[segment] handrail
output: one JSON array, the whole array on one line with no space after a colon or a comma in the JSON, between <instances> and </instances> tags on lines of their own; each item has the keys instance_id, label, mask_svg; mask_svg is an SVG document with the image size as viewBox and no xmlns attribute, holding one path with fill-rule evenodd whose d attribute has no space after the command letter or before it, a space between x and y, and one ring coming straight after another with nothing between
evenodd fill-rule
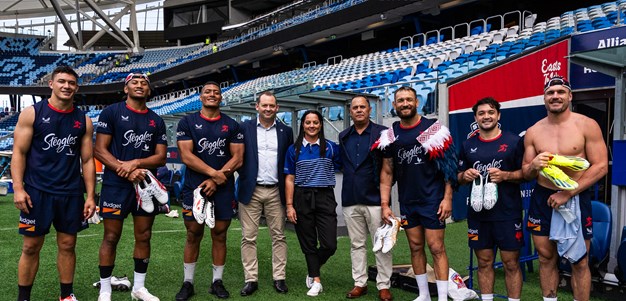
<instances>
[{"instance_id":1,"label":"handrail","mask_svg":"<svg viewBox=\"0 0 626 301\"><path fill-rule=\"evenodd\" d=\"M454 28L451 26L446 26L448 27L444 27L440 29L439 28L439 33L442 34L443 34L442 32L447 29L449 29L451 33L450 39L452 40L455 39L455 35Z\"/></svg>"},{"instance_id":2,"label":"handrail","mask_svg":"<svg viewBox=\"0 0 626 301\"><path fill-rule=\"evenodd\" d=\"M469 36L470 34L470 28L469 23L465 22L466 23L461 23L456 25L453 27L455 32L456 32L456 28L459 26L465 26L466 28L466 32L464 36L465 38L465 36Z\"/></svg>"},{"instance_id":3,"label":"handrail","mask_svg":"<svg viewBox=\"0 0 626 301\"><path fill-rule=\"evenodd\" d=\"M402 37L399 42L399 46L398 48L399 50L402 49L402 42L405 41L408 43L408 49L413 48L413 45L411 36L404 36L406 37Z\"/></svg>"},{"instance_id":4,"label":"handrail","mask_svg":"<svg viewBox=\"0 0 626 301\"><path fill-rule=\"evenodd\" d=\"M438 34L436 36L436 40L438 44L440 41L440 37L439 30L432 30L425 33L425 40L426 40L424 44L426 44L428 40L427 38L430 33L434 33Z\"/></svg>"},{"instance_id":5,"label":"handrail","mask_svg":"<svg viewBox=\"0 0 626 301\"><path fill-rule=\"evenodd\" d=\"M514 11L508 12L502 15L503 19L503 23L504 22L507 15L517 14L518 16L517 22L518 26L518 34L520 33L523 26L523 21L522 14L523 13L518 10Z\"/></svg>"},{"instance_id":6,"label":"handrail","mask_svg":"<svg viewBox=\"0 0 626 301\"><path fill-rule=\"evenodd\" d=\"M343 59L342 55L335 55L337 56L329 57L327 60L327 65L332 65L339 64ZM339 59L338 63L337 60L337 59ZM331 64L331 60L332 60L332 64Z\"/></svg>"},{"instance_id":7,"label":"handrail","mask_svg":"<svg viewBox=\"0 0 626 301\"><path fill-rule=\"evenodd\" d=\"M477 19L469 22L470 32L470 36L471 34L471 30L473 22L474 23L482 23L482 28L483 28L482 32L486 32L487 30L487 24L485 19Z\"/></svg>"}]
</instances>

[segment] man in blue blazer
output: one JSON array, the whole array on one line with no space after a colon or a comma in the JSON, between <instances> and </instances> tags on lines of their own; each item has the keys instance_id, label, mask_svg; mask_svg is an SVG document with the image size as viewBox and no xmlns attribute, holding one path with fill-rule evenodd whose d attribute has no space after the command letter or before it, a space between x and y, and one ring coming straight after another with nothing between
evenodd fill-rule
<instances>
[{"instance_id":1,"label":"man in blue blazer","mask_svg":"<svg viewBox=\"0 0 626 301\"><path fill-rule=\"evenodd\" d=\"M238 191L239 213L242 229L241 255L245 278L245 285L239 293L243 296L252 295L258 288L258 264L256 242L259 226L260 218L263 212L272 238L272 257L274 289L280 293L286 293L288 289L285 282L287 255L287 245L284 233L285 219L285 212L284 208L285 200L285 187L283 171L286 151L293 142L293 130L275 118L279 107L275 96L270 92L263 92L256 101L256 109L259 113L257 119L248 120L242 124L241 129L244 134L244 142L245 148L243 165L239 170L239 187Z\"/></svg>"},{"instance_id":2,"label":"man in blue blazer","mask_svg":"<svg viewBox=\"0 0 626 301\"><path fill-rule=\"evenodd\" d=\"M340 133L339 138L343 168L342 204L344 217L351 242L352 275L354 282L354 288L345 295L350 299L361 297L367 293L367 247L366 243L368 234L374 239L373 235L378 227L382 225L381 216L379 181L380 170L382 165L382 156L378 149L370 151L371 147L386 127L369 121L371 107L368 100L362 96L356 96L351 100L350 109L350 116L354 124ZM391 253L376 252L375 255L378 274L376 284L379 295L379 300L388 301L393 299L389 290L392 271L392 258Z\"/></svg>"}]
</instances>

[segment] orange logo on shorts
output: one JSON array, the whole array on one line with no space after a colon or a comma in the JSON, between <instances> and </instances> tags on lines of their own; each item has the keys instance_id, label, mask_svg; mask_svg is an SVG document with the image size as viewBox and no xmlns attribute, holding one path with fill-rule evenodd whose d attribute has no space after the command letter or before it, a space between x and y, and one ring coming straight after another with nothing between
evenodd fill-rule
<instances>
[{"instance_id":1,"label":"orange logo on shorts","mask_svg":"<svg viewBox=\"0 0 626 301\"><path fill-rule=\"evenodd\" d=\"M120 215L121 213L122 212L118 209L114 208L109 208L103 207L102 210L103 213L112 213L114 215Z\"/></svg>"},{"instance_id":2,"label":"orange logo on shorts","mask_svg":"<svg viewBox=\"0 0 626 301\"><path fill-rule=\"evenodd\" d=\"M468 233L468 236L469 240L476 241L478 241L478 234L472 234Z\"/></svg>"},{"instance_id":3,"label":"orange logo on shorts","mask_svg":"<svg viewBox=\"0 0 626 301\"><path fill-rule=\"evenodd\" d=\"M33 232L35 231L35 226L33 225L23 223L19 223L19 229L24 229L24 231Z\"/></svg>"},{"instance_id":4,"label":"orange logo on shorts","mask_svg":"<svg viewBox=\"0 0 626 301\"><path fill-rule=\"evenodd\" d=\"M531 223L533 222L529 221L528 220L527 227L532 229L534 231L541 231L541 225L539 224Z\"/></svg>"}]
</instances>

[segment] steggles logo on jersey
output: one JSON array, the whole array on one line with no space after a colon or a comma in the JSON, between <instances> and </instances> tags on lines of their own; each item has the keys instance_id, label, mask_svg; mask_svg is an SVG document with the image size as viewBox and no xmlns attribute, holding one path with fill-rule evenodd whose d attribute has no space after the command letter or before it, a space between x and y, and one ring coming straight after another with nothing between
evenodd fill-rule
<instances>
[{"instance_id":1,"label":"steggles logo on jersey","mask_svg":"<svg viewBox=\"0 0 626 301\"><path fill-rule=\"evenodd\" d=\"M74 125L73 128L81 128L82 123L79 121L74 121Z\"/></svg>"},{"instance_id":2,"label":"steggles logo on jersey","mask_svg":"<svg viewBox=\"0 0 626 301\"><path fill-rule=\"evenodd\" d=\"M508 145L506 144L501 144L499 147L498 152L506 152L506 151L508 147Z\"/></svg>"},{"instance_id":3,"label":"steggles logo on jersey","mask_svg":"<svg viewBox=\"0 0 626 301\"><path fill-rule=\"evenodd\" d=\"M420 158L419 155L424 153L424 148L420 145L415 145L412 149L408 150L402 149L399 150L397 156L399 160L399 164L410 164L414 162L416 165L424 163Z\"/></svg>"},{"instance_id":4,"label":"steggles logo on jersey","mask_svg":"<svg viewBox=\"0 0 626 301\"><path fill-rule=\"evenodd\" d=\"M121 145L126 146L132 144L133 144L134 148L138 148L144 143L152 140L152 137L153 133L148 133L147 131L142 134L138 135L133 131L135 130L129 130L124 134L124 138L127 140Z\"/></svg>"},{"instance_id":5,"label":"steggles logo on jersey","mask_svg":"<svg viewBox=\"0 0 626 301\"><path fill-rule=\"evenodd\" d=\"M77 136L73 136L69 135L67 137L63 138L58 138L55 133L51 133L44 137L44 142L48 145L41 149L46 150L50 149L55 148L57 153L61 153L65 147L72 147L70 146L76 144Z\"/></svg>"},{"instance_id":6,"label":"steggles logo on jersey","mask_svg":"<svg viewBox=\"0 0 626 301\"><path fill-rule=\"evenodd\" d=\"M482 175L486 176L488 173L488 169L491 168L498 168L498 169L502 167L502 159L499 160L493 159L492 162L485 164L481 163L481 161L477 161L473 163L473 168L479 171Z\"/></svg>"},{"instance_id":7,"label":"steggles logo on jersey","mask_svg":"<svg viewBox=\"0 0 626 301\"><path fill-rule=\"evenodd\" d=\"M148 126L152 127L156 127L156 124L154 120L150 120Z\"/></svg>"},{"instance_id":8,"label":"steggles logo on jersey","mask_svg":"<svg viewBox=\"0 0 626 301\"><path fill-rule=\"evenodd\" d=\"M227 126L229 125L222 125L222 130L220 131L224 132L228 132L229 127Z\"/></svg>"},{"instance_id":9,"label":"steggles logo on jersey","mask_svg":"<svg viewBox=\"0 0 626 301\"><path fill-rule=\"evenodd\" d=\"M205 151L210 155L214 153L216 150L226 146L226 139L224 138L219 138L215 141L210 142L205 138L203 138L198 141L198 146L199 148L198 153L201 153Z\"/></svg>"},{"instance_id":10,"label":"steggles logo on jersey","mask_svg":"<svg viewBox=\"0 0 626 301\"><path fill-rule=\"evenodd\" d=\"M50 122L50 117L46 118L42 117L41 119L43 124L44 123L49 124Z\"/></svg>"}]
</instances>

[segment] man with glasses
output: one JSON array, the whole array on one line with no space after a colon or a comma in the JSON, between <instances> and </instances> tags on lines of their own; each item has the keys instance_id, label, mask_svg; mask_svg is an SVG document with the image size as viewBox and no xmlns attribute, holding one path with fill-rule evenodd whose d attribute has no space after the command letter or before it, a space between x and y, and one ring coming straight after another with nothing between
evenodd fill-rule
<instances>
[{"instance_id":1,"label":"man with glasses","mask_svg":"<svg viewBox=\"0 0 626 301\"><path fill-rule=\"evenodd\" d=\"M571 201L578 202L581 217L577 221L588 253L590 239L593 234L590 195L588 188L599 180L607 173L608 167L607 149L599 126L593 119L571 111L572 93L570 83L563 77L555 76L545 83L544 90L544 103L547 110L547 116L528 129L524 141L525 150L523 164L523 173L525 180L538 179L531 198L527 228L532 233L534 244L539 254L539 272L543 298L544 301L557 301L557 289L559 277L557 265L559 258L556 241L550 241L551 231L551 221L554 217L554 210ZM570 190L562 190L544 176L538 177L540 173L545 174L545 168L551 168L554 154L585 158L590 165L588 169L576 171L564 169L565 177L577 182L578 187ZM572 286L575 300L589 300L591 280L587 254L586 253L572 263Z\"/></svg>"},{"instance_id":2,"label":"man with glasses","mask_svg":"<svg viewBox=\"0 0 626 301\"><path fill-rule=\"evenodd\" d=\"M125 101L113 104L104 109L100 115L97 130L95 152L95 157L106 166L103 177L100 201L100 213L104 220L104 235L99 254L100 286L99 301L111 301L111 276L114 268L117 246L122 233L124 219L131 213L133 217L133 222L135 243L133 255L134 263L134 282L131 294L132 299L148 301L158 301L159 299L148 292L144 285L151 251L150 244L153 223L158 210L146 211L146 207L138 205L138 196L132 184L147 179L146 168L156 175L156 168L165 164L167 144L165 122L145 104L151 93L150 82L147 74L129 73L124 82L124 92L127 96Z\"/></svg>"}]
</instances>

